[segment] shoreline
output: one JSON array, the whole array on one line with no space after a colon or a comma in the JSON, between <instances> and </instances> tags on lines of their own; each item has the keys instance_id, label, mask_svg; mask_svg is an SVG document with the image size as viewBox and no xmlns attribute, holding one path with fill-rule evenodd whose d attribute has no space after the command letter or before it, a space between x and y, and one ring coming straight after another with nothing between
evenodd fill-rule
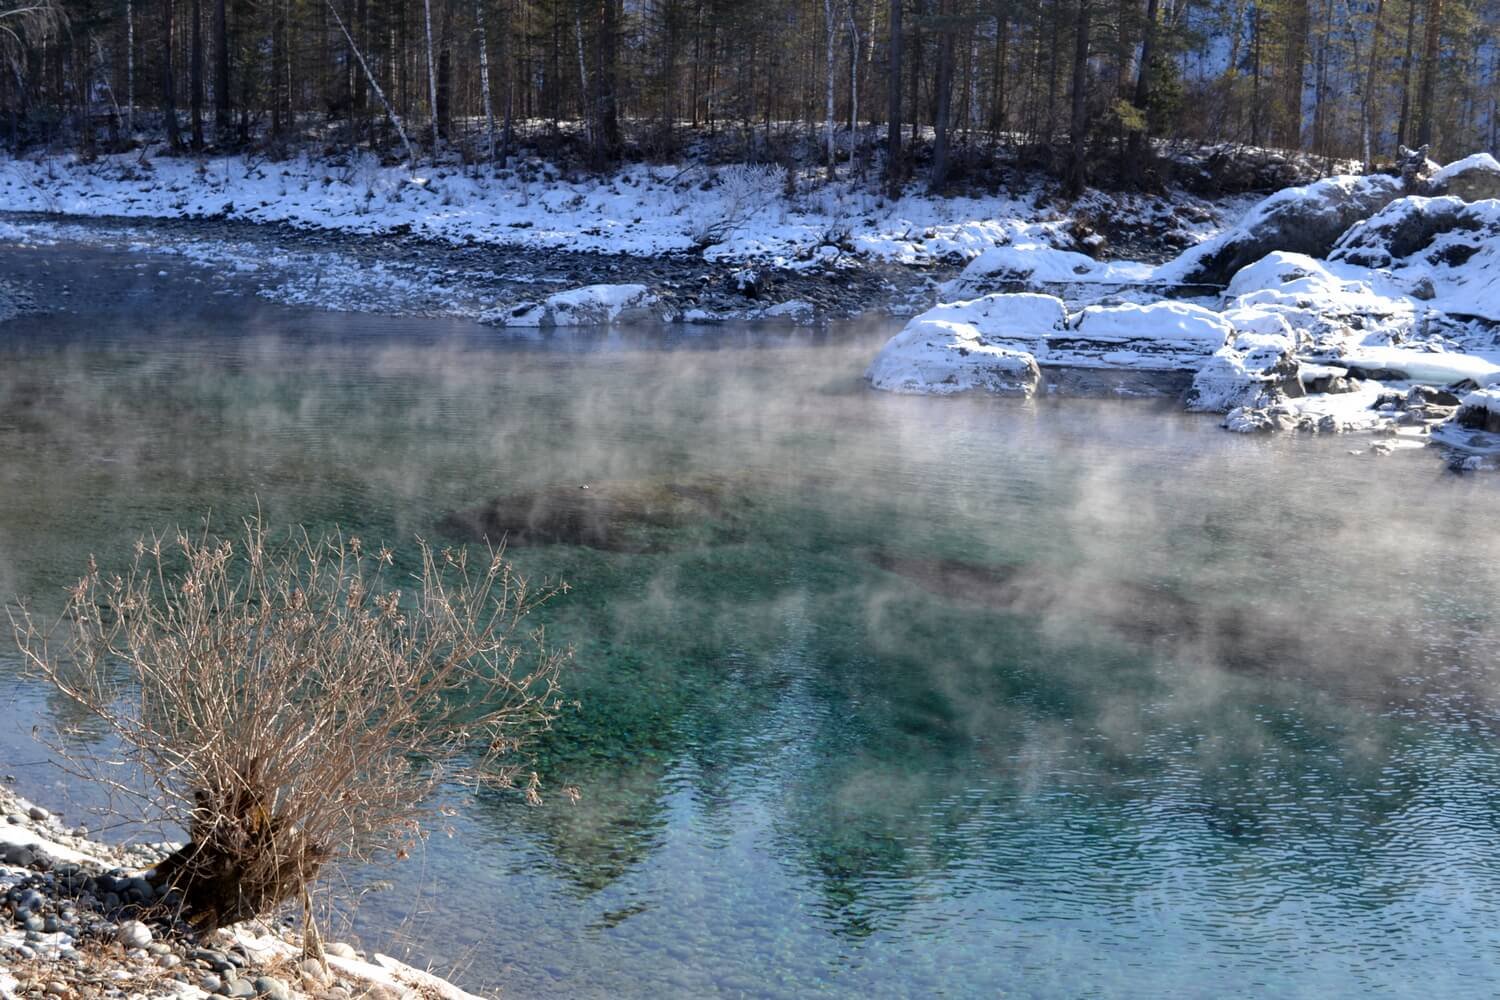
<instances>
[{"instance_id":1,"label":"shoreline","mask_svg":"<svg viewBox=\"0 0 1500 1000\"><path fill-rule=\"evenodd\" d=\"M376 952L367 954L343 942L325 943L327 968L301 960L302 936L275 921L251 921L208 935L185 934L147 913L153 890L140 874L161 859L175 844L111 845L89 839L83 828L69 828L45 808L0 785L0 1000L16 1000L24 996L126 996L143 1000L248 1000L252 997L299 1000L480 1000L447 980Z\"/></svg>"}]
</instances>

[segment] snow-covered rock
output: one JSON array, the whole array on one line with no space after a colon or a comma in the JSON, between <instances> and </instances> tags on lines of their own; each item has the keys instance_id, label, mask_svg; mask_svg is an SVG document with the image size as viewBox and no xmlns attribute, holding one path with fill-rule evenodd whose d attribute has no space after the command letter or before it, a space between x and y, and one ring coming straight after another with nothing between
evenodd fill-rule
<instances>
[{"instance_id":1,"label":"snow-covered rock","mask_svg":"<svg viewBox=\"0 0 1500 1000\"><path fill-rule=\"evenodd\" d=\"M1130 303L1086 307L1072 322L1069 330L1049 338L1046 360L1057 364L1163 370L1195 370L1224 345L1235 331L1220 315L1199 305L1172 300L1163 300L1143 305Z\"/></svg>"},{"instance_id":2,"label":"snow-covered rock","mask_svg":"<svg viewBox=\"0 0 1500 1000\"><path fill-rule=\"evenodd\" d=\"M1500 434L1500 385L1491 385L1485 388L1472 391L1463 396L1455 420L1459 426L1474 430L1479 430L1494 434Z\"/></svg>"},{"instance_id":3,"label":"snow-covered rock","mask_svg":"<svg viewBox=\"0 0 1500 1000\"><path fill-rule=\"evenodd\" d=\"M1455 196L1465 201L1475 201L1500 197L1500 163L1489 153L1482 151L1449 164L1432 174L1428 179L1428 189L1431 194Z\"/></svg>"},{"instance_id":4,"label":"snow-covered rock","mask_svg":"<svg viewBox=\"0 0 1500 1000\"><path fill-rule=\"evenodd\" d=\"M1000 292L1058 291L1078 285L1116 286L1147 282L1151 277L1152 267L1125 261L1102 262L1077 252L1062 250L1041 243L1024 242L989 249L975 257L957 277L940 288L940 294L948 301L969 299Z\"/></svg>"},{"instance_id":5,"label":"snow-covered rock","mask_svg":"<svg viewBox=\"0 0 1500 1000\"><path fill-rule=\"evenodd\" d=\"M1305 186L1282 190L1258 203L1239 224L1183 253L1155 270L1152 278L1158 283L1223 286L1242 268L1276 251L1289 252L1325 256L1350 226L1378 211L1401 194L1399 179L1382 175L1333 177Z\"/></svg>"},{"instance_id":6,"label":"snow-covered rock","mask_svg":"<svg viewBox=\"0 0 1500 1000\"><path fill-rule=\"evenodd\" d=\"M1293 355L1290 337L1276 334L1245 333L1238 336L1234 343L1219 349L1197 372L1185 400L1188 410L1198 412L1226 412L1239 407L1262 408L1271 406L1289 396L1303 395L1298 363Z\"/></svg>"},{"instance_id":7,"label":"snow-covered rock","mask_svg":"<svg viewBox=\"0 0 1500 1000\"><path fill-rule=\"evenodd\" d=\"M946 395L979 390L1001 395L1028 396L1033 394L1041 377L1034 358L1029 353L989 344L973 324L918 316L885 345L865 374L873 387L895 392Z\"/></svg>"},{"instance_id":8,"label":"snow-covered rock","mask_svg":"<svg viewBox=\"0 0 1500 1000\"><path fill-rule=\"evenodd\" d=\"M895 391L947 394L978 388L1013 394L1034 392L1039 369L1134 373L1192 372L1224 345L1233 332L1231 325L1217 314L1201 306L1175 301L1088 307L1070 319L1060 298L1032 293L1010 293L935 307L915 318L883 348L867 375L874 386ZM1159 396L1161 388L1139 380L1105 380L1089 381L1101 392Z\"/></svg>"},{"instance_id":9,"label":"snow-covered rock","mask_svg":"<svg viewBox=\"0 0 1500 1000\"><path fill-rule=\"evenodd\" d=\"M1261 433L1277 431L1295 431L1326 434L1373 430L1393 423L1393 415L1378 408L1383 389L1378 383L1368 382L1360 385L1354 391L1340 394L1320 393L1297 399L1284 400L1265 407L1241 406L1229 411L1222 424L1226 429L1239 433Z\"/></svg>"},{"instance_id":10,"label":"snow-covered rock","mask_svg":"<svg viewBox=\"0 0 1500 1000\"><path fill-rule=\"evenodd\" d=\"M1457 197L1430 198L1413 196L1396 200L1379 212L1349 229L1329 255L1329 262L1388 272L1396 284L1395 289L1450 314L1500 322L1500 206L1500 201L1466 202Z\"/></svg>"},{"instance_id":11,"label":"snow-covered rock","mask_svg":"<svg viewBox=\"0 0 1500 1000\"><path fill-rule=\"evenodd\" d=\"M637 319L650 318L657 299L647 286L639 284L599 285L586 286L552 295L538 302L526 303L509 309L488 311L481 317L484 321L506 326L539 328L607 325Z\"/></svg>"},{"instance_id":12,"label":"snow-covered rock","mask_svg":"<svg viewBox=\"0 0 1500 1000\"><path fill-rule=\"evenodd\" d=\"M979 389L997 394L1028 396L1036 391L1040 375L1033 351L1044 351L1047 337L1065 328L1068 315L1062 301L1052 296L1022 293L989 295L974 300L937 306L918 316L885 345L865 375L875 388L906 393L952 394Z\"/></svg>"}]
</instances>

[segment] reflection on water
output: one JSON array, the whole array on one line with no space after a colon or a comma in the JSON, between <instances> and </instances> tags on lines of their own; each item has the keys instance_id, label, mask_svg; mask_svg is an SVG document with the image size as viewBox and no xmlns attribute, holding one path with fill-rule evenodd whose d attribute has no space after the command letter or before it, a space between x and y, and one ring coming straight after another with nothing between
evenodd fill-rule
<instances>
[{"instance_id":1,"label":"reflection on water","mask_svg":"<svg viewBox=\"0 0 1500 1000\"><path fill-rule=\"evenodd\" d=\"M742 330L636 338L600 334L518 345L490 332L367 317L315 317L224 303L223 316L178 318L138 336L139 317L42 320L0 346L0 588L53 601L91 551L118 561L137 532L201 517L227 524L259 505L276 522L343 523L368 539L451 538L524 525L532 534L510 552L524 572L576 587L544 612L551 636L578 649L571 691L583 701L544 748L552 783L580 785L585 800L530 809L502 797L473 801L419 857L368 882L356 929L370 941L457 966L468 984L526 995L1323 995L1379 992L1472 995L1500 990L1500 823L1494 613L1500 568L1489 540L1498 506L1492 482L1445 477L1427 460L1353 458L1338 439L1238 439L1204 421L1137 405L908 399L865 392L857 377L881 331L765 336ZM22 684L8 709L24 724L59 708Z\"/></svg>"}]
</instances>

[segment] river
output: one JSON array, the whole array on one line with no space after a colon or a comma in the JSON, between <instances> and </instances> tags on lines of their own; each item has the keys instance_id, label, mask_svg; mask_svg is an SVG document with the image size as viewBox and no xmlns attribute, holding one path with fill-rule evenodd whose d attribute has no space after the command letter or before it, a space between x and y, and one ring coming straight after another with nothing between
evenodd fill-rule
<instances>
[{"instance_id":1,"label":"river","mask_svg":"<svg viewBox=\"0 0 1500 1000\"><path fill-rule=\"evenodd\" d=\"M578 785L581 801L472 798L411 860L346 876L360 940L429 962L471 988L520 996L1473 996L1500 991L1500 774L1494 529L1500 501L1490 480L1450 476L1421 454L1372 457L1358 438L1230 436L1215 421L1145 402L909 398L871 392L859 377L893 323L802 330L726 327L516 334L447 321L298 311L219 292L173 262L64 248L33 252L25 267L66 277L73 310L0 326L0 592L54 605L90 555L120 565L138 534L202 521L228 527L257 508L275 525L337 526L409 551L413 537L462 542L452 515L507 497L559 497L564 490L685 491L703 501L670 522L628 526L604 545L535 537L509 552L523 573L573 588L540 612L553 642L575 647L567 688L581 703L542 749L549 786ZM95 799L38 759L24 732L68 716L0 650L17 790L82 814Z\"/></svg>"}]
</instances>

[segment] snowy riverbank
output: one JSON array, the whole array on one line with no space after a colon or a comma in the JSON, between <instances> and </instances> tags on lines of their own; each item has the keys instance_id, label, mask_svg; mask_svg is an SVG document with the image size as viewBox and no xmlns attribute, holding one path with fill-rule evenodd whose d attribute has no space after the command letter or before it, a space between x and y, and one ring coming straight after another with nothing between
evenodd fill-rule
<instances>
[{"instance_id":1,"label":"snowy riverbank","mask_svg":"<svg viewBox=\"0 0 1500 1000\"><path fill-rule=\"evenodd\" d=\"M125 155L86 161L72 157L0 159L0 212L29 214L0 222L0 242L80 238L161 251L256 282L260 293L278 301L331 308L452 315L510 327L591 322L607 317L621 293L596 286L646 285L651 301L623 317L699 323L746 319L806 323L876 311L910 314L934 302L937 284L989 248L1020 243L1106 256L1115 242L1138 248L1159 259L1205 239L1233 220L1247 203L1243 195L1211 200L1179 190L1163 197L1095 192L1066 205L1052 203L1045 176L1020 173L1006 190L985 196L936 198L916 193L891 201L868 176L824 183L815 167L793 172L771 166L634 165L605 176L569 175L537 159L481 179L455 165L416 174L357 156L335 159L183 158ZM559 295L585 309L556 308Z\"/></svg>"},{"instance_id":2,"label":"snowy riverbank","mask_svg":"<svg viewBox=\"0 0 1500 1000\"><path fill-rule=\"evenodd\" d=\"M1411 445L1437 442L1459 470L1486 467L1500 451L1497 392L1485 388L1500 381L1500 163L1482 153L1442 168L1430 163L1410 181L1384 175L1336 177L1279 192L1252 208L1240 222L1164 263L1103 262L1036 243L1015 243L984 252L941 290L945 303L915 317L880 353L866 375L876 388L943 395L975 389L1020 397L1040 393L1180 396L1191 410L1225 414L1224 425L1233 431L1373 431Z\"/></svg>"},{"instance_id":3,"label":"snowy riverbank","mask_svg":"<svg viewBox=\"0 0 1500 1000\"><path fill-rule=\"evenodd\" d=\"M281 926L251 922L207 937L187 934L153 912L153 887L139 874L161 858L170 845L111 846L88 839L86 830L68 827L46 810L0 787L0 1000L36 995L67 997L128 997L134 1000L184 1000L264 997L283 1000L478 1000L445 980L381 955L366 955L343 943L327 945L327 968L301 958L301 937Z\"/></svg>"}]
</instances>

